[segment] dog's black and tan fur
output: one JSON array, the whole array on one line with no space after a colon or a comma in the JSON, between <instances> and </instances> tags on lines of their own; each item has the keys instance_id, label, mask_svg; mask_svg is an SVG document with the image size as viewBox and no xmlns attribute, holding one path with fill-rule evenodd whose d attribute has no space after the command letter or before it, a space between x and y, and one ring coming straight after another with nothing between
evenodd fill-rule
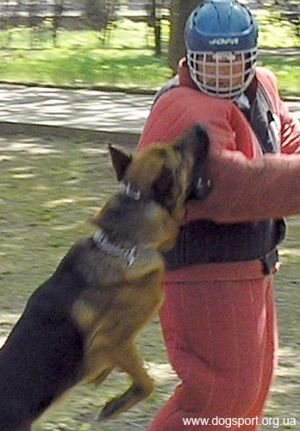
<instances>
[{"instance_id":1,"label":"dog's black and tan fur","mask_svg":"<svg viewBox=\"0 0 300 431\"><path fill-rule=\"evenodd\" d=\"M110 149L113 163L118 179L124 183L124 190L115 194L95 216L94 223L98 229L94 237L75 244L63 259L52 276L32 294L23 313L0 352L0 431L29 431L34 421L55 401L80 381L98 384L102 382L113 369L117 367L125 371L133 381L131 387L123 394L107 403L100 414L100 419L115 417L149 395L153 387L152 379L148 375L134 346L134 339L137 333L157 311L164 300L161 285L164 272L164 263L160 253L171 248L176 238L178 223L183 214L185 201L191 193L205 194L209 188L206 181L198 181L204 176L208 149L208 137L201 127L197 125L172 145L158 144L132 158L114 148Z\"/></svg>"}]
</instances>

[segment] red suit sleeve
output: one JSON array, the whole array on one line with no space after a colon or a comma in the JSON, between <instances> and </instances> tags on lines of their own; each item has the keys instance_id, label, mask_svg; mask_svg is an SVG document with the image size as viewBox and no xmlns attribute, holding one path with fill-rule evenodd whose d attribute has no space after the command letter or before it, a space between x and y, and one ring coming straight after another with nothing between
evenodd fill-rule
<instances>
[{"instance_id":1,"label":"red suit sleeve","mask_svg":"<svg viewBox=\"0 0 300 431\"><path fill-rule=\"evenodd\" d=\"M300 155L266 155L262 158L249 159L239 152L224 151L220 154L212 155L209 165L210 174L213 179L214 188L206 200L201 203L191 201L187 206L188 219L209 219L219 223L253 222L271 218L276 219L300 214Z\"/></svg>"},{"instance_id":2,"label":"red suit sleeve","mask_svg":"<svg viewBox=\"0 0 300 431\"><path fill-rule=\"evenodd\" d=\"M209 218L217 222L236 222L257 221L265 219L286 217L300 214L300 124L291 114L284 103L280 100L275 76L269 71L265 69L258 69L258 75L269 95L276 110L280 124L280 136L282 151L282 155L265 155L261 158L256 158L250 161L243 154L236 152L224 152L216 157L212 157L210 163L211 175L214 181L215 188L207 201L200 204L187 204L187 219ZM240 120L236 116L236 121Z\"/></svg>"},{"instance_id":3,"label":"red suit sleeve","mask_svg":"<svg viewBox=\"0 0 300 431\"><path fill-rule=\"evenodd\" d=\"M138 145L138 150L142 150L153 144L160 142L171 142L178 138L186 129L198 123L202 123L208 130L212 142L209 168L213 184L213 191L204 202L191 202L187 204L183 223L195 219L208 219L221 223L251 222L272 218L278 218L300 214L300 155L267 155L263 156L254 134L246 119L232 102L206 96L195 90L183 87L179 87L164 94L153 107ZM291 148L297 140L296 135L289 134L289 138L284 142ZM287 114L282 111L288 125Z\"/></svg>"}]
</instances>

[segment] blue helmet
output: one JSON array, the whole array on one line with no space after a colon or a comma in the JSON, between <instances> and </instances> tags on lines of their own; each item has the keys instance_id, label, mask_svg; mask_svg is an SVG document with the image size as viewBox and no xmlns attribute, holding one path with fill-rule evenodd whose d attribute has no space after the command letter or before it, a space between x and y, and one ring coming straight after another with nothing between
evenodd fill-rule
<instances>
[{"instance_id":1,"label":"blue helmet","mask_svg":"<svg viewBox=\"0 0 300 431\"><path fill-rule=\"evenodd\" d=\"M186 22L185 33L185 42L187 50L187 59L191 77L201 91L217 97L233 99L242 94L249 85L254 77L257 54L257 46L258 30L256 22L248 9L236 0L204 0L191 14Z\"/></svg>"}]
</instances>

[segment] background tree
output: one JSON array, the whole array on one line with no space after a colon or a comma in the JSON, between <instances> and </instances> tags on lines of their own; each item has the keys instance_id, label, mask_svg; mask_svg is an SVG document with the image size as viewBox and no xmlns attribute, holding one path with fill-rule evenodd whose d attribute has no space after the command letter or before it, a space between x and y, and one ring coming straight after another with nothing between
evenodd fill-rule
<instances>
[{"instance_id":1,"label":"background tree","mask_svg":"<svg viewBox=\"0 0 300 431\"><path fill-rule=\"evenodd\" d=\"M161 42L161 30L162 8L162 1L154 0L148 0L148 1L145 6L146 7L147 17L147 22L148 26L153 28L154 33L155 47L155 55L160 56L162 51Z\"/></svg>"},{"instance_id":2,"label":"background tree","mask_svg":"<svg viewBox=\"0 0 300 431\"><path fill-rule=\"evenodd\" d=\"M39 2L31 1L33 2L26 3L28 15L28 23L30 30L30 47L33 48L37 44L38 44L40 37L40 28L43 22L43 17L39 15Z\"/></svg>"},{"instance_id":3,"label":"background tree","mask_svg":"<svg viewBox=\"0 0 300 431\"><path fill-rule=\"evenodd\" d=\"M185 55L185 51L184 38L183 36L186 20L189 15L195 7L202 2L198 0L171 0L170 17L170 39L169 46L168 63L174 72L176 72L178 60Z\"/></svg>"},{"instance_id":4,"label":"background tree","mask_svg":"<svg viewBox=\"0 0 300 431\"><path fill-rule=\"evenodd\" d=\"M262 6L269 9L273 15L274 19L279 19L283 25L286 23L293 26L294 32L296 36L300 39L300 5L299 0L268 0L264 5L261 1Z\"/></svg>"},{"instance_id":5,"label":"background tree","mask_svg":"<svg viewBox=\"0 0 300 431\"><path fill-rule=\"evenodd\" d=\"M57 35L59 27L61 23L62 16L64 11L64 0L55 0L54 4L53 5L53 10L52 29L52 33L53 45L57 47Z\"/></svg>"},{"instance_id":6,"label":"background tree","mask_svg":"<svg viewBox=\"0 0 300 431\"><path fill-rule=\"evenodd\" d=\"M9 30L11 30L18 25L18 22L16 14L17 14L17 10L19 2L15 3L14 4L13 2L9 0L5 2L5 6L7 6L9 11L12 13L7 15L9 16L4 21L3 28L6 32L7 37L5 43L6 41L6 45L4 45L4 47L9 48L11 44L12 38L12 31Z\"/></svg>"},{"instance_id":7,"label":"background tree","mask_svg":"<svg viewBox=\"0 0 300 431\"><path fill-rule=\"evenodd\" d=\"M93 29L97 31L104 31L104 36L103 41L105 42L108 35L108 29L117 18L116 11L119 6L118 1L112 0L86 0L85 5L85 14L87 19L88 27Z\"/></svg>"}]
</instances>

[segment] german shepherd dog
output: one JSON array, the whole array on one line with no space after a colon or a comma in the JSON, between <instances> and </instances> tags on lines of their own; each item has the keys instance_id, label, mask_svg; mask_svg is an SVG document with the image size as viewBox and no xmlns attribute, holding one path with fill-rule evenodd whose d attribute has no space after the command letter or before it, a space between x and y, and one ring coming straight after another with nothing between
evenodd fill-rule
<instances>
[{"instance_id":1,"label":"german shepherd dog","mask_svg":"<svg viewBox=\"0 0 300 431\"><path fill-rule=\"evenodd\" d=\"M199 125L187 131L179 140L171 144L157 144L132 157L111 146L110 151L117 179L123 183L122 190L114 194L94 218L93 222L97 229L93 237L81 241L72 246L51 277L32 294L23 313L0 352L0 431L30 431L33 423L44 411L69 390L81 381L98 385L117 367L129 375L133 383L125 393L107 402L99 416L100 420L115 417L149 395L153 388L153 383L143 366L143 361L135 349L134 338L141 329L158 310L163 301L162 280L164 273L164 261L161 253L170 249L174 245L179 222L183 214L186 200L191 197L203 198L209 193L210 185L207 175L207 160L210 140L204 129Z\"/></svg>"}]
</instances>

